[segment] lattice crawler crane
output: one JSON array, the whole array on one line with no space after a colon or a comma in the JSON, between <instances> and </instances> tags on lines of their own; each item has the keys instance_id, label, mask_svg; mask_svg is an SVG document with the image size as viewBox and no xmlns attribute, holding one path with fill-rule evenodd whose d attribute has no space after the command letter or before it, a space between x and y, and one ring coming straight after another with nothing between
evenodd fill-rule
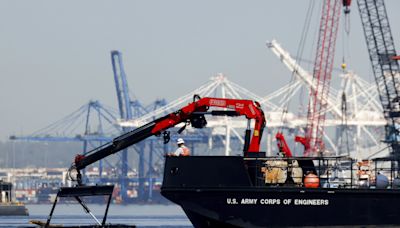
<instances>
[{"instance_id":1,"label":"lattice crawler crane","mask_svg":"<svg viewBox=\"0 0 400 228\"><path fill-rule=\"evenodd\" d=\"M385 127L385 141L391 146L389 146L391 154L397 157L400 157L399 129L400 105L399 107L400 99L399 92L400 94L400 70L398 61L400 58L396 53L394 42L389 22L384 0L357 0L358 7L363 27L364 34L375 79L379 93L379 97L383 108L384 117L388 123Z\"/></svg>"},{"instance_id":2,"label":"lattice crawler crane","mask_svg":"<svg viewBox=\"0 0 400 228\"><path fill-rule=\"evenodd\" d=\"M324 130L324 126L327 108L327 101L332 73L335 49L338 30L341 12L341 7L343 4L345 15L350 12L349 8L351 0L324 0L322 7L317 49L315 59L313 73L313 83L315 83L315 89L310 88L310 96L307 115L307 122L304 136L296 136L295 141L304 144L304 156L317 156L325 150L323 139L325 133ZM276 137L279 146L285 144L285 140L279 131Z\"/></svg>"}]
</instances>

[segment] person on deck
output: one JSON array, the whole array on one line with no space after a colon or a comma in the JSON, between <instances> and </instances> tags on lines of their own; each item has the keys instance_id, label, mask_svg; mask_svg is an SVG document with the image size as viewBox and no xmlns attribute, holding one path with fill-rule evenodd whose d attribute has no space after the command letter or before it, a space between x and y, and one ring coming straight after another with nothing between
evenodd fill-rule
<instances>
[{"instance_id":1,"label":"person on deck","mask_svg":"<svg viewBox=\"0 0 400 228\"><path fill-rule=\"evenodd\" d=\"M182 138L178 138L177 141L178 148L177 149L172 155L173 156L190 156L190 152L189 148L186 147L185 144L184 140Z\"/></svg>"}]
</instances>

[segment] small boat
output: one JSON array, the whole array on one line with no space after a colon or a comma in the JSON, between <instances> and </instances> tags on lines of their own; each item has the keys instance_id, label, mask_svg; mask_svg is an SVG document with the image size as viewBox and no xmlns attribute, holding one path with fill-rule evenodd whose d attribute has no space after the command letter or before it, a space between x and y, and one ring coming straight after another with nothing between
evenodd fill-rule
<instances>
[{"instance_id":1,"label":"small boat","mask_svg":"<svg viewBox=\"0 0 400 228\"><path fill-rule=\"evenodd\" d=\"M29 215L28 210L25 206L24 204L13 201L12 194L12 185L11 183L0 180L0 216L27 216Z\"/></svg>"}]
</instances>

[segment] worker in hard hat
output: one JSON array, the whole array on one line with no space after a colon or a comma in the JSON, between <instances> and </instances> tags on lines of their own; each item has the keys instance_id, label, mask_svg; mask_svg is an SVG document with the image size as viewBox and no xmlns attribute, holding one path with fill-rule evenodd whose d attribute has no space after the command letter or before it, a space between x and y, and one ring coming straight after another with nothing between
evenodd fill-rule
<instances>
[{"instance_id":1,"label":"worker in hard hat","mask_svg":"<svg viewBox=\"0 0 400 228\"><path fill-rule=\"evenodd\" d=\"M185 144L184 140L182 138L178 138L177 140L177 144L178 148L177 149L172 155L173 156L188 156L190 155L190 151L189 148L186 147Z\"/></svg>"}]
</instances>

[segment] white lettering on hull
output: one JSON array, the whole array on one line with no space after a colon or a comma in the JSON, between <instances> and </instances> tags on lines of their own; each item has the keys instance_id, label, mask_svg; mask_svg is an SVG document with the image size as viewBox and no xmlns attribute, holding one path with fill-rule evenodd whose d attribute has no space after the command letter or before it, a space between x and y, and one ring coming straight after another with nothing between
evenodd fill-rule
<instances>
[{"instance_id":1,"label":"white lettering on hull","mask_svg":"<svg viewBox=\"0 0 400 228\"><path fill-rule=\"evenodd\" d=\"M304 206L328 206L330 202L329 201L328 199L281 199L271 198L273 199L267 198L260 199L254 198L244 198L240 199L234 198L226 198L226 203L230 205L235 205L239 204L244 205L283 205Z\"/></svg>"},{"instance_id":2,"label":"white lettering on hull","mask_svg":"<svg viewBox=\"0 0 400 228\"><path fill-rule=\"evenodd\" d=\"M257 199L256 199L245 198L241 200L241 204L257 204Z\"/></svg>"}]
</instances>

